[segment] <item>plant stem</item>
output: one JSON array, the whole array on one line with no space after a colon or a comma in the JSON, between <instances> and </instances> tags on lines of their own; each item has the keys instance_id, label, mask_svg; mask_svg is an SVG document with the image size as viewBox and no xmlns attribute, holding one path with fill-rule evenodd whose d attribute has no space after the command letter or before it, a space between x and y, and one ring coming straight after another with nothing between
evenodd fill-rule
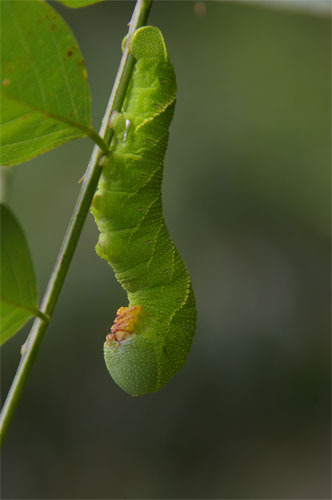
<instances>
[{"instance_id":1,"label":"plant stem","mask_svg":"<svg viewBox=\"0 0 332 500\"><path fill-rule=\"evenodd\" d=\"M42 314L51 318L64 282L84 224L102 169L102 163L103 151L96 145L93 150L84 178L80 193L70 221L52 273L49 280L40 308ZM27 381L40 346L48 327L49 322L36 317L28 337L23 354L2 410L0 418L0 438L2 444L12 419L15 410ZM126 92L128 84L135 61L129 50L125 47L109 101L102 123L99 135L109 147L113 134L109 127L110 118L113 111L120 111ZM137 0L130 24L129 34L133 33L136 29L145 24L151 7L152 0Z\"/></svg>"}]
</instances>

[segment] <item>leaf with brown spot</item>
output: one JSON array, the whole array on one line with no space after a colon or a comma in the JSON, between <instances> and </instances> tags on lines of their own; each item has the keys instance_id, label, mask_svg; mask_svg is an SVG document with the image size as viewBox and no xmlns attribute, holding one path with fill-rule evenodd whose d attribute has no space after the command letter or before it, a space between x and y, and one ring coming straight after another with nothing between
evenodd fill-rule
<instances>
[{"instance_id":1,"label":"leaf with brown spot","mask_svg":"<svg viewBox=\"0 0 332 500\"><path fill-rule=\"evenodd\" d=\"M0 123L1 165L14 165L28 160L63 143L84 136L91 125L90 100L90 91L85 67L79 69L82 56L74 36L65 22L47 2L1 0L1 61L2 77L0 86L1 96L1 119Z\"/></svg>"}]
</instances>

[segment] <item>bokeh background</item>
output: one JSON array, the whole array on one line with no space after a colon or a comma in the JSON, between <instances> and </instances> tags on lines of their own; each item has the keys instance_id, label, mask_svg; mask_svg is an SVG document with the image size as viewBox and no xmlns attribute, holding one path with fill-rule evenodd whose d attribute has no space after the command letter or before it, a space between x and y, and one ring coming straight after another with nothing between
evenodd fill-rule
<instances>
[{"instance_id":1,"label":"bokeh background","mask_svg":"<svg viewBox=\"0 0 332 500\"><path fill-rule=\"evenodd\" d=\"M6 499L90 499L123 498L150 499L323 499L330 498L330 109L330 17L292 9L270 9L248 3L212 2L197 6L194 2L155 2L148 23L158 25L164 33L178 79L178 99L165 166L164 199L166 219L172 235L189 268L197 298L198 329L186 367L159 393L135 399L122 392L107 375L102 352L104 337L118 307L126 304L126 298L107 263L96 256L94 249L98 234L91 214L88 219L51 324L4 445L2 473L2 497ZM31 249L41 293L45 288L79 190L79 185L93 146L87 138L64 146L11 170L6 200L24 227ZM134 3L111 1L75 11L58 7L77 37L86 60L91 86L94 126L98 130L121 55L120 46ZM2 399L6 396L19 359L19 349L30 329L26 328L2 348Z\"/></svg>"}]
</instances>

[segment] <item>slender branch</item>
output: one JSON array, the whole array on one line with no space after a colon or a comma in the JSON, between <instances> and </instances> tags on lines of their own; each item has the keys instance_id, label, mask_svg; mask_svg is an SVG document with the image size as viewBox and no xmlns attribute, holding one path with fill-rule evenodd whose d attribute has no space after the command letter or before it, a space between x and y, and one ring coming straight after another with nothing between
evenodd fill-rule
<instances>
[{"instance_id":1,"label":"slender branch","mask_svg":"<svg viewBox=\"0 0 332 500\"><path fill-rule=\"evenodd\" d=\"M102 150L96 145L93 150L87 169L79 196L47 287L40 308L41 313L51 318L66 276L84 224L102 169ZM28 337L22 357L1 413L0 426L1 444L4 439L25 385L27 381L40 346L46 332L49 323L36 317ZM112 133L109 127L109 123L112 112L121 110L131 73L135 62L133 57L125 47L123 54L110 98L103 120L99 135L109 146L112 139ZM145 24L151 7L152 0L137 0L130 24L129 34L133 33L137 28Z\"/></svg>"}]
</instances>

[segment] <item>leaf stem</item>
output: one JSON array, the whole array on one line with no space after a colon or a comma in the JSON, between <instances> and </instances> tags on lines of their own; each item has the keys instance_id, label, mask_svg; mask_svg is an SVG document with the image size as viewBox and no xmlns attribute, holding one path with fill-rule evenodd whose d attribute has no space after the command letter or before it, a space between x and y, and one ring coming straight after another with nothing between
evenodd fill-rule
<instances>
[{"instance_id":1,"label":"leaf stem","mask_svg":"<svg viewBox=\"0 0 332 500\"><path fill-rule=\"evenodd\" d=\"M74 253L102 170L101 163L103 152L96 144L93 150L84 178L79 196L70 221L51 276L44 295L40 308L42 314L51 318L71 262ZM0 418L0 439L2 444L7 432L15 410L27 381L40 346L48 327L49 322L40 318L36 318L31 329L26 346L2 410ZM110 116L113 111L120 111L126 92L128 84L135 61L129 50L125 47L109 101L102 123L99 135L109 147L113 134L109 127ZM129 34L133 33L136 29L145 24L152 4L152 0L137 0L130 23Z\"/></svg>"},{"instance_id":2,"label":"leaf stem","mask_svg":"<svg viewBox=\"0 0 332 500\"><path fill-rule=\"evenodd\" d=\"M86 128L86 132L89 137L95 142L104 153L108 152L109 146L101 136L92 128Z\"/></svg>"},{"instance_id":3,"label":"leaf stem","mask_svg":"<svg viewBox=\"0 0 332 500\"><path fill-rule=\"evenodd\" d=\"M84 126L79 123L69 119L64 116L58 115L44 110L39 107L21 100L17 98L7 94L3 90L0 95L5 95L7 99L24 106L42 115L55 120L56 121L68 124L69 126L77 129L82 131L94 141L100 148L104 153L108 153L108 146L104 139L91 127Z\"/></svg>"},{"instance_id":4,"label":"leaf stem","mask_svg":"<svg viewBox=\"0 0 332 500\"><path fill-rule=\"evenodd\" d=\"M2 302L16 307L30 313L31 313L32 316L40 317L39 318L46 322L50 321L50 317L39 310L38 308L30 307L26 305L18 303L14 301L9 300L5 298L1 297L0 302Z\"/></svg>"}]
</instances>

